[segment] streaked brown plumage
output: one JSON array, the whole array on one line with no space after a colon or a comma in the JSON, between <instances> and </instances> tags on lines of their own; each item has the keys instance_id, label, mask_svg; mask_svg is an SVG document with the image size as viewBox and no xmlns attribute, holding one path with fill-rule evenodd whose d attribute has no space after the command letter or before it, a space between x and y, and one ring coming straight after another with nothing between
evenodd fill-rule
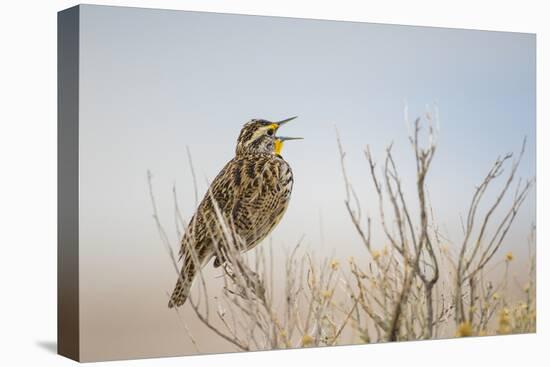
<instances>
[{"instance_id":1,"label":"streaked brown plumage","mask_svg":"<svg viewBox=\"0 0 550 367\"><path fill-rule=\"evenodd\" d=\"M255 119L248 122L244 125L238 138L235 157L229 161L216 177L199 205L195 214L190 221L181 243L180 258L182 262L181 272L168 305L171 308L183 305L189 294L195 276L200 267L204 266L211 258L215 257L214 266L220 266L225 260L216 253L216 244L222 244L219 216L221 214L226 222L231 224L244 247L242 251L251 249L264 239L280 221L288 205L293 185L293 175L289 164L279 155L284 141L298 138L279 137L275 135L277 128L296 117L277 122Z\"/></svg>"}]
</instances>

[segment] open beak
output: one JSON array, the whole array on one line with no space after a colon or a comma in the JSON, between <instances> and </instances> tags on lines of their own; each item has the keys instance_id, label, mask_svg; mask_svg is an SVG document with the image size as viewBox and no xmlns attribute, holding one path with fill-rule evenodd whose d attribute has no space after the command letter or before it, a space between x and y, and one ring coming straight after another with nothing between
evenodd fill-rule
<instances>
[{"instance_id":1,"label":"open beak","mask_svg":"<svg viewBox=\"0 0 550 367\"><path fill-rule=\"evenodd\" d=\"M291 117L278 122L275 122L273 123L276 130L283 125L297 118L299 116L293 116L295 117ZM295 140L304 139L301 137L289 137L279 136L275 136L276 139L282 142L288 140Z\"/></svg>"},{"instance_id":2,"label":"open beak","mask_svg":"<svg viewBox=\"0 0 550 367\"><path fill-rule=\"evenodd\" d=\"M275 136L275 152L276 154L280 154L282 150L283 144L284 141L293 140L300 140L304 138L300 137L293 137L279 136ZM273 127L276 131L281 126L297 118L299 116L293 116L295 117L288 118L278 122L273 122Z\"/></svg>"}]
</instances>

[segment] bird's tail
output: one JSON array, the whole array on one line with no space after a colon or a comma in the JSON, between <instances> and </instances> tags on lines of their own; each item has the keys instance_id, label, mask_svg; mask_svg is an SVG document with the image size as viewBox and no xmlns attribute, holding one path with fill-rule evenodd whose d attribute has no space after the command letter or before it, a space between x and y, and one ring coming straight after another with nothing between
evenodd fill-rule
<instances>
[{"instance_id":1,"label":"bird's tail","mask_svg":"<svg viewBox=\"0 0 550 367\"><path fill-rule=\"evenodd\" d=\"M182 306L185 302L188 297L191 290L192 283L197 271L197 267L194 262L189 256L186 256L185 255L181 272L171 296L168 306L169 308L178 307Z\"/></svg>"}]
</instances>

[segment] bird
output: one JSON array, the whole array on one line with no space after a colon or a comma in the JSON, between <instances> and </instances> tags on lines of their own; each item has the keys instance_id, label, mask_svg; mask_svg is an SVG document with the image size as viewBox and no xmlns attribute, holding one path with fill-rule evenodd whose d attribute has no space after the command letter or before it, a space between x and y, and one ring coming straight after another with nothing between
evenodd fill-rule
<instances>
[{"instance_id":1,"label":"bird","mask_svg":"<svg viewBox=\"0 0 550 367\"><path fill-rule=\"evenodd\" d=\"M266 238L281 220L289 204L294 181L293 173L289 163L284 160L281 154L284 142L303 138L278 136L277 132L280 127L297 118L296 116L275 122L263 119L252 119L244 124L238 136L234 157L228 162L214 179L189 222L182 237L179 256L182 266L168 304L170 308L183 306L189 295L195 277L198 271L214 257L214 267L219 267L227 262L218 246L222 243L221 218L230 224L241 245L239 251L244 252L253 248Z\"/></svg>"}]
</instances>

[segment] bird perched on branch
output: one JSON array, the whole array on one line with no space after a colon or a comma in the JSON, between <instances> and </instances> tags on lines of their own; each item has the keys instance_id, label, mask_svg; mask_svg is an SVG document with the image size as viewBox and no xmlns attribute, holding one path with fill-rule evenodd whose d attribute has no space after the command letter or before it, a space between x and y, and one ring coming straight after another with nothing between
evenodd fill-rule
<instances>
[{"instance_id":1,"label":"bird perched on branch","mask_svg":"<svg viewBox=\"0 0 550 367\"><path fill-rule=\"evenodd\" d=\"M183 262L181 272L168 304L169 308L182 306L189 295L193 280L197 272L215 256L214 266L218 267L226 261L223 252L224 234L221 227L229 228L240 244L239 251L246 251L253 248L267 236L279 222L287 208L290 199L293 183L293 175L290 166L281 156L282 144L288 140L302 139L275 135L279 128L297 117L293 117L277 122L272 122L261 119L253 119L244 125L238 138L235 157L229 161L213 181L186 229L181 242L180 258Z\"/></svg>"}]
</instances>

